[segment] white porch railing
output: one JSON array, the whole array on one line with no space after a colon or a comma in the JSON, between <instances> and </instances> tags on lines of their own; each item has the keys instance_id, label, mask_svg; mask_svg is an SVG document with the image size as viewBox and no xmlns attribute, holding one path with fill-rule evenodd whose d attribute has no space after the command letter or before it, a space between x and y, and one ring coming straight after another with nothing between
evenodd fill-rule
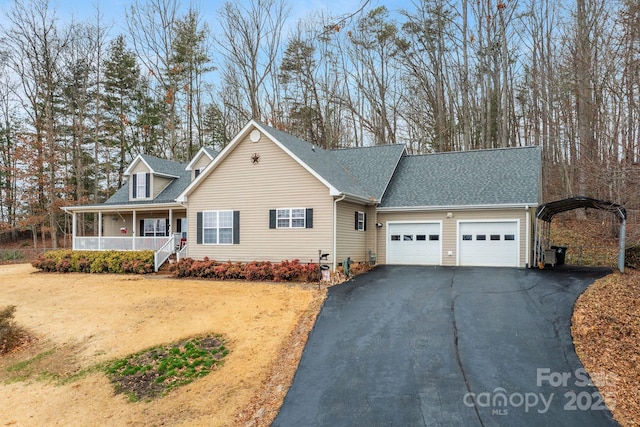
<instances>
[{"instance_id":1,"label":"white porch railing","mask_svg":"<svg viewBox=\"0 0 640 427\"><path fill-rule=\"evenodd\" d=\"M173 236L165 237L99 237L94 236L90 237L74 237L73 250L152 250L157 251L165 245L169 240L173 240Z\"/></svg>"},{"instance_id":2,"label":"white porch railing","mask_svg":"<svg viewBox=\"0 0 640 427\"><path fill-rule=\"evenodd\" d=\"M186 258L187 250L187 244L184 244L182 248L176 252L176 261L180 261L182 259Z\"/></svg>"},{"instance_id":3,"label":"white porch railing","mask_svg":"<svg viewBox=\"0 0 640 427\"><path fill-rule=\"evenodd\" d=\"M166 243L160 248L156 251L154 255L154 271L157 272L162 264L169 258L169 256L175 252L175 237L173 234Z\"/></svg>"}]
</instances>

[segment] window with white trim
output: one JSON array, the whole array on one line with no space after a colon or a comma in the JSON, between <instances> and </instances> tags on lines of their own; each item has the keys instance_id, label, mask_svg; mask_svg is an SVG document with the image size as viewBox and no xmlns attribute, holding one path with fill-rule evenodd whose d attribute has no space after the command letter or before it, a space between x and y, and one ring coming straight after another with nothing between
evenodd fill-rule
<instances>
[{"instance_id":1,"label":"window with white trim","mask_svg":"<svg viewBox=\"0 0 640 427\"><path fill-rule=\"evenodd\" d=\"M306 208L284 208L282 209L277 209L277 228L306 228L305 217Z\"/></svg>"},{"instance_id":2,"label":"window with white trim","mask_svg":"<svg viewBox=\"0 0 640 427\"><path fill-rule=\"evenodd\" d=\"M356 213L356 230L359 231L365 231L366 229L365 222L366 224L366 216L364 212L358 211Z\"/></svg>"},{"instance_id":3,"label":"window with white trim","mask_svg":"<svg viewBox=\"0 0 640 427\"><path fill-rule=\"evenodd\" d=\"M167 236L167 228L166 219L158 219L148 218L143 220L143 236Z\"/></svg>"},{"instance_id":4,"label":"window with white trim","mask_svg":"<svg viewBox=\"0 0 640 427\"><path fill-rule=\"evenodd\" d=\"M233 244L233 220L234 218L233 211L204 211L202 214L202 224L203 230L202 234L203 238L203 244Z\"/></svg>"},{"instance_id":5,"label":"window with white trim","mask_svg":"<svg viewBox=\"0 0 640 427\"><path fill-rule=\"evenodd\" d=\"M140 172L136 174L136 198L145 198L147 197L146 193L147 183L146 181L147 175L145 172Z\"/></svg>"}]
</instances>

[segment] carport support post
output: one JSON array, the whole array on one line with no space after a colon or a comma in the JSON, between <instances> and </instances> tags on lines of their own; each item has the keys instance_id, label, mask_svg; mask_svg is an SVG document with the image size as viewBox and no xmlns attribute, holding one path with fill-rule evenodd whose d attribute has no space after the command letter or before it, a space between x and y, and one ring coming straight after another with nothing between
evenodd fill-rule
<instances>
[{"instance_id":1,"label":"carport support post","mask_svg":"<svg viewBox=\"0 0 640 427\"><path fill-rule=\"evenodd\" d=\"M619 243L618 264L618 268L621 273L624 273L625 256L626 234L626 219L623 218L621 222L620 229Z\"/></svg>"}]
</instances>

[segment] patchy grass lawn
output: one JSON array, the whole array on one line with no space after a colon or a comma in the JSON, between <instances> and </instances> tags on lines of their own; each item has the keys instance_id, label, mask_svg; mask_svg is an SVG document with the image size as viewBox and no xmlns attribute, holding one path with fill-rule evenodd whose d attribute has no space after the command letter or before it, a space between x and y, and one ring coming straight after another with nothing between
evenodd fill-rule
<instances>
[{"instance_id":1,"label":"patchy grass lawn","mask_svg":"<svg viewBox=\"0 0 640 427\"><path fill-rule=\"evenodd\" d=\"M0 419L6 425L187 425L192 426L269 425L275 416L290 384L309 333L326 293L315 286L180 280L159 276L88 275L78 274L40 274L28 264L0 266L0 304L17 306L15 321L37 339L18 351L0 358ZM209 373L149 401L130 402L128 396L117 394L105 371L110 363L164 345L191 348L185 344L204 337L219 337L221 341L210 343L228 354Z\"/></svg>"},{"instance_id":2,"label":"patchy grass lawn","mask_svg":"<svg viewBox=\"0 0 640 427\"><path fill-rule=\"evenodd\" d=\"M572 320L572 333L577 354L604 398L607 405L612 411L616 420L623 426L640 426L640 271L629 270L624 275L617 273L598 280L579 297L576 303Z\"/></svg>"}]
</instances>

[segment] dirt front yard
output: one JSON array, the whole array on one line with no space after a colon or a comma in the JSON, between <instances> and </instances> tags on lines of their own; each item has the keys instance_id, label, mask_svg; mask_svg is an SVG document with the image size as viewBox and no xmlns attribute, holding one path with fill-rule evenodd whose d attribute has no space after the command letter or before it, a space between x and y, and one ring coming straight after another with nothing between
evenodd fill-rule
<instances>
[{"instance_id":1,"label":"dirt front yard","mask_svg":"<svg viewBox=\"0 0 640 427\"><path fill-rule=\"evenodd\" d=\"M288 388L308 335L324 297L324 291L312 286L179 280L158 276L130 276L39 273L28 264L0 266L0 306L17 305L15 321L38 339L21 351L0 357L0 425L32 426L51 425L186 425L192 426L269 425ZM158 345L210 333L222 335L230 352L221 367L206 376L150 402L129 402L126 396L114 393L114 388L97 365Z\"/></svg>"}]
</instances>

